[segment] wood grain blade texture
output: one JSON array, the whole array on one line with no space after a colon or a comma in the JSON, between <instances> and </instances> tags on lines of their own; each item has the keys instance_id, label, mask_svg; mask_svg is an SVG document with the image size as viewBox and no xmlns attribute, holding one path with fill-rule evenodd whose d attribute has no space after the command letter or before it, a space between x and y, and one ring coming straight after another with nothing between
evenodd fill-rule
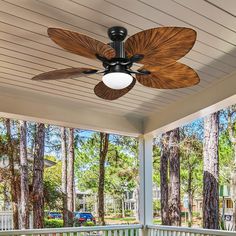
<instances>
[{"instance_id":1,"label":"wood grain blade texture","mask_svg":"<svg viewBox=\"0 0 236 236\"><path fill-rule=\"evenodd\" d=\"M65 69L55 70L43 73L36 76L31 79L34 80L52 80L69 79L75 78L89 74L92 74L97 72L97 70L89 68L67 68Z\"/></svg>"},{"instance_id":2,"label":"wood grain blade texture","mask_svg":"<svg viewBox=\"0 0 236 236\"><path fill-rule=\"evenodd\" d=\"M151 73L147 75L136 75L136 79L143 85L148 87L160 89L173 89L189 87L197 84L201 81L200 80L197 73L191 68L181 63L177 62L175 63L165 67L153 66L145 66L140 69L143 70L141 69L149 70Z\"/></svg>"},{"instance_id":3,"label":"wood grain blade texture","mask_svg":"<svg viewBox=\"0 0 236 236\"><path fill-rule=\"evenodd\" d=\"M102 81L97 84L94 89L94 93L99 97L103 99L109 100L113 100L117 99L121 97L130 91L134 86L136 82L135 78L133 78L133 80L131 84L127 87L123 89L115 90L117 89L112 89L106 86Z\"/></svg>"},{"instance_id":4,"label":"wood grain blade texture","mask_svg":"<svg viewBox=\"0 0 236 236\"><path fill-rule=\"evenodd\" d=\"M190 51L194 44L196 40L196 33L193 29L180 27L162 27L158 28L155 28L142 31L128 38L125 43L125 47L126 53L129 58L136 54L143 54L144 58L140 62L141 64L148 65L163 66L175 63L179 59L185 55Z\"/></svg>"},{"instance_id":5,"label":"wood grain blade texture","mask_svg":"<svg viewBox=\"0 0 236 236\"><path fill-rule=\"evenodd\" d=\"M78 55L89 58L96 59L96 54L97 54L108 59L115 57L116 53L114 49L110 46L90 37L79 33L67 30L56 28L48 28L48 34L51 39L57 44L66 50L72 53L78 54Z\"/></svg>"}]
</instances>

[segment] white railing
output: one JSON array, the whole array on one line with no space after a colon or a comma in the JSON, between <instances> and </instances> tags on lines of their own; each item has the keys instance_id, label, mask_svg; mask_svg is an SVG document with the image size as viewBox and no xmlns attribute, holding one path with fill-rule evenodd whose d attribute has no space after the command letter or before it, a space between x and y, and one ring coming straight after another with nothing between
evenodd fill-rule
<instances>
[{"instance_id":1,"label":"white railing","mask_svg":"<svg viewBox=\"0 0 236 236\"><path fill-rule=\"evenodd\" d=\"M204 235L211 236L236 236L236 231L229 231L217 230L213 230L197 228L177 227L170 226L154 225L149 225L148 227L147 225L148 232L148 236L206 236Z\"/></svg>"},{"instance_id":2,"label":"white railing","mask_svg":"<svg viewBox=\"0 0 236 236\"><path fill-rule=\"evenodd\" d=\"M0 213L0 232L3 231L8 230L12 230L13 228L13 213L10 211L3 211L1 212ZM30 220L29 218L30 224L30 228L33 228L32 214L30 214Z\"/></svg>"},{"instance_id":3,"label":"white railing","mask_svg":"<svg viewBox=\"0 0 236 236\"><path fill-rule=\"evenodd\" d=\"M18 236L29 235L34 236L38 235L43 236L140 236L140 231L143 227L139 224L135 225L116 225L104 226L82 227L61 228L49 229L38 229L20 230L16 230L4 231L0 232L0 236ZM179 227L156 225L148 225L143 232L143 235L152 236L236 236L236 232L231 231L213 230L194 228Z\"/></svg>"},{"instance_id":4,"label":"white railing","mask_svg":"<svg viewBox=\"0 0 236 236\"><path fill-rule=\"evenodd\" d=\"M20 236L27 235L34 236L38 235L43 236L139 236L139 232L141 228L142 230L142 225L136 224L138 225L120 225L104 226L82 227L61 228L49 229L45 229L23 230L18 230L4 231L0 232L0 236Z\"/></svg>"},{"instance_id":5,"label":"white railing","mask_svg":"<svg viewBox=\"0 0 236 236\"><path fill-rule=\"evenodd\" d=\"M0 231L3 230L9 230L13 229L13 221L12 212L8 211L10 212L3 211L5 212L0 212Z\"/></svg>"}]
</instances>

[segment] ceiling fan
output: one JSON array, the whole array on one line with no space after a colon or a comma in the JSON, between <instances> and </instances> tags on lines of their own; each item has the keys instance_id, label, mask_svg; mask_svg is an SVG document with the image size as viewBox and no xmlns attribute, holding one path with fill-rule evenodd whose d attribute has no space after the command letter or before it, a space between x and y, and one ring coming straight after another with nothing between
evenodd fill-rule
<instances>
[{"instance_id":1,"label":"ceiling fan","mask_svg":"<svg viewBox=\"0 0 236 236\"><path fill-rule=\"evenodd\" d=\"M119 98L127 93L134 87L136 80L143 85L148 87L160 89L172 89L188 87L198 84L200 80L196 72L188 66L177 61L191 50L196 40L196 33L193 29L180 27L162 27L145 30L131 36L124 42L123 42L127 35L127 31L125 27L116 26L108 29L108 35L111 41L110 43L106 44L88 36L79 33L57 28L48 28L48 35L54 42L69 52L77 54L85 57L100 60L104 68L103 72L92 68L71 68L56 70L40 74L32 78L34 80L54 80L75 78L98 73L103 74L102 81L95 85L94 92L98 97L109 100L114 100ZM131 70L134 63L142 64L143 66L137 70Z\"/></svg>"}]
</instances>

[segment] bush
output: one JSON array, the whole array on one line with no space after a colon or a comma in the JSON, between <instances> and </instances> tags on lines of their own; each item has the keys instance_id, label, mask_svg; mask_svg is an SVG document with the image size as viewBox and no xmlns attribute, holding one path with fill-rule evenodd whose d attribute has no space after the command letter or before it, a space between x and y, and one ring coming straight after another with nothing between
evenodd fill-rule
<instances>
[{"instance_id":1,"label":"bush","mask_svg":"<svg viewBox=\"0 0 236 236\"><path fill-rule=\"evenodd\" d=\"M44 219L44 227L47 228L59 228L63 227L63 220L59 219Z\"/></svg>"},{"instance_id":2,"label":"bush","mask_svg":"<svg viewBox=\"0 0 236 236\"><path fill-rule=\"evenodd\" d=\"M201 213L199 212L193 212L193 217L195 217L199 218L201 215Z\"/></svg>"},{"instance_id":3,"label":"bush","mask_svg":"<svg viewBox=\"0 0 236 236\"><path fill-rule=\"evenodd\" d=\"M87 222L85 222L81 225L89 227L91 226L95 226L95 224L91 221Z\"/></svg>"},{"instance_id":4,"label":"bush","mask_svg":"<svg viewBox=\"0 0 236 236\"><path fill-rule=\"evenodd\" d=\"M133 211L131 210L125 210L125 215L126 217L130 217L133 216Z\"/></svg>"},{"instance_id":5,"label":"bush","mask_svg":"<svg viewBox=\"0 0 236 236\"><path fill-rule=\"evenodd\" d=\"M199 212L194 212L193 211L192 216L195 217L199 218L201 215L201 213ZM185 213L187 218L188 216L188 212L181 212L181 217L185 217Z\"/></svg>"}]
</instances>

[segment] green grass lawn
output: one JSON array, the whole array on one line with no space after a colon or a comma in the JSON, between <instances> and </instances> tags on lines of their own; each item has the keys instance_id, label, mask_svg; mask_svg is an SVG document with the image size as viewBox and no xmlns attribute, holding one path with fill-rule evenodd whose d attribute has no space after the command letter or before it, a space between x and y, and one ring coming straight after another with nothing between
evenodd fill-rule
<instances>
[{"instance_id":1,"label":"green grass lawn","mask_svg":"<svg viewBox=\"0 0 236 236\"><path fill-rule=\"evenodd\" d=\"M123 218L117 217L106 217L105 219L107 224L129 224L138 223L134 217L127 217ZM161 219L159 218L155 218L153 221L154 224L161 224Z\"/></svg>"}]
</instances>

